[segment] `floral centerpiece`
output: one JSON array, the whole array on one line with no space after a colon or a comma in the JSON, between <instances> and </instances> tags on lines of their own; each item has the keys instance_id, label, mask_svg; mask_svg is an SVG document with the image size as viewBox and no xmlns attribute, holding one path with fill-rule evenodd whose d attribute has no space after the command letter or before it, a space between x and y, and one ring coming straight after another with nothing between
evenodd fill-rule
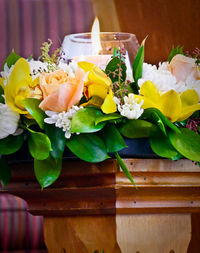
<instances>
[{"instance_id":1,"label":"floral centerpiece","mask_svg":"<svg viewBox=\"0 0 200 253\"><path fill-rule=\"evenodd\" d=\"M13 52L7 57L1 73L0 86L0 179L4 186L10 180L10 171L5 157L14 153L23 147L24 143L28 143L28 149L34 160L34 167L35 175L42 188L49 186L58 178L61 171L63 153L66 148L70 149L77 157L85 161L93 163L104 161L113 153L122 169L134 185L134 180L118 153L122 149L127 148L123 136L127 138L148 138L151 148L158 156L175 160L183 157L200 163L200 84L199 51L193 56L186 55L180 47L174 48L167 62L159 63L159 67L144 63L144 41L139 49L132 68L132 73L127 73L124 53L115 47L112 58L104 70L89 62L76 62L64 63L58 49L51 57L49 53L51 42L43 44L41 58L36 61L31 57L27 59L20 57Z\"/></svg>"}]
</instances>

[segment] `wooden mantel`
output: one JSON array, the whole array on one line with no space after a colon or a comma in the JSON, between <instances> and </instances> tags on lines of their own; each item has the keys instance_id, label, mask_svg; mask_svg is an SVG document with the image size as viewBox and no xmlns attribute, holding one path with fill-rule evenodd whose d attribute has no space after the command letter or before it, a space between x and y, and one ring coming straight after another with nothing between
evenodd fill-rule
<instances>
[{"instance_id":1,"label":"wooden mantel","mask_svg":"<svg viewBox=\"0 0 200 253\"><path fill-rule=\"evenodd\" d=\"M140 253L184 253L188 252L193 253L200 252L200 167L188 160L170 161L166 159L128 159L124 160L132 174L137 187L132 186L119 167L114 159L96 164L92 164L76 160L69 160L63 161L63 169L60 177L51 187L41 190L34 176L32 163L20 163L12 165L12 178L10 183L1 191L10 193L19 196L28 202L30 212L35 215L44 215L45 239L49 252L78 253L91 253L104 251L104 253Z\"/></svg>"}]
</instances>

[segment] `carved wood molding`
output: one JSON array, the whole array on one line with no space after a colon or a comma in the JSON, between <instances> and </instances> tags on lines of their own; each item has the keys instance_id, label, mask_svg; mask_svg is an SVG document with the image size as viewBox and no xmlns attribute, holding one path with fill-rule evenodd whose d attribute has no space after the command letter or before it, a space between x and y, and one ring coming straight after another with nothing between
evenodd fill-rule
<instances>
[{"instance_id":1,"label":"carved wood molding","mask_svg":"<svg viewBox=\"0 0 200 253\"><path fill-rule=\"evenodd\" d=\"M10 193L18 196L26 200L29 205L29 210L32 214L48 216L106 214L157 213L169 213L200 212L200 168L193 163L187 160L182 160L174 162L164 159L125 159L125 162L132 174L138 189L133 186L120 170L115 160L113 159L97 164L91 164L76 160L63 162L63 169L60 178L50 187L41 191L39 185L36 181L33 171L33 163L20 163L12 165L12 175L11 182L0 192Z\"/></svg>"}]
</instances>

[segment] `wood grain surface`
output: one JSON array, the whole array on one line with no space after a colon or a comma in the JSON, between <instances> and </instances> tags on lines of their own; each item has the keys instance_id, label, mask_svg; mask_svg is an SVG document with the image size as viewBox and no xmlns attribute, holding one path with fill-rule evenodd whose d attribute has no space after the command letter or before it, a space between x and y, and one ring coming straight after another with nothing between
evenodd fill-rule
<instances>
[{"instance_id":1,"label":"wood grain surface","mask_svg":"<svg viewBox=\"0 0 200 253\"><path fill-rule=\"evenodd\" d=\"M4 188L0 192L11 193L21 197L29 203L29 211L34 215L44 215L45 241L50 253L95 253L101 253L102 249L106 253L187 253L200 253L200 167L189 161L185 160L174 162L164 159L124 159L138 187L133 187L124 175L114 159L98 164L91 164L80 161L64 161L62 172L59 179L50 187L41 191L33 172L33 164L29 163L13 164L11 182Z\"/></svg>"},{"instance_id":2,"label":"wood grain surface","mask_svg":"<svg viewBox=\"0 0 200 253\"><path fill-rule=\"evenodd\" d=\"M117 240L123 253L131 253L135 252L146 253L186 253L188 248L189 243L191 238L191 219L190 214L155 214L151 215L147 214L140 215L116 215L117 236Z\"/></svg>"},{"instance_id":3,"label":"wood grain surface","mask_svg":"<svg viewBox=\"0 0 200 253\"><path fill-rule=\"evenodd\" d=\"M103 216L77 216L61 218L44 218L44 234L47 247L49 253L100 253L104 250L104 253L122 253L117 243L116 234L116 225L115 216L111 215Z\"/></svg>"}]
</instances>

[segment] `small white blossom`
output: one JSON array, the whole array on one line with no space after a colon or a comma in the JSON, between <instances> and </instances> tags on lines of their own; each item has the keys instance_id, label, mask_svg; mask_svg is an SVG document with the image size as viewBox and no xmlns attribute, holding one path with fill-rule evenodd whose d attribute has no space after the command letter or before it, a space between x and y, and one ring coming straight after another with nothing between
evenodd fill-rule
<instances>
[{"instance_id":1,"label":"small white blossom","mask_svg":"<svg viewBox=\"0 0 200 253\"><path fill-rule=\"evenodd\" d=\"M48 64L45 62L37 61L32 59L31 61L30 59L29 63L28 61L30 69L32 77L33 77L33 79L37 78L42 72L48 72Z\"/></svg>"},{"instance_id":2,"label":"small white blossom","mask_svg":"<svg viewBox=\"0 0 200 253\"><path fill-rule=\"evenodd\" d=\"M135 99L134 94L128 94L128 96L125 96L124 99L124 104L122 105L119 100L118 98L114 97L114 100L118 107L118 109L121 115L127 117L129 119L138 119L142 114L144 110L141 107L143 103L143 99L139 104L138 102L138 98L136 98Z\"/></svg>"},{"instance_id":3,"label":"small white blossom","mask_svg":"<svg viewBox=\"0 0 200 253\"><path fill-rule=\"evenodd\" d=\"M73 60L68 64L60 61L58 65L58 69L62 69L65 73L66 71L70 77L75 77L75 71L77 70L78 66L76 61Z\"/></svg>"},{"instance_id":4,"label":"small white blossom","mask_svg":"<svg viewBox=\"0 0 200 253\"><path fill-rule=\"evenodd\" d=\"M64 112L59 113L52 111L45 111L46 115L50 117L44 119L44 122L48 124L55 124L56 127L61 128L65 132L65 136L68 140L71 136L71 122L73 115L79 110L83 108L81 107L75 106L71 106L73 107L66 112L62 111Z\"/></svg>"},{"instance_id":5,"label":"small white blossom","mask_svg":"<svg viewBox=\"0 0 200 253\"><path fill-rule=\"evenodd\" d=\"M18 113L13 111L11 107L6 104L4 104L0 103L0 139L6 138L8 135L13 134L16 132L18 126L18 122L20 117Z\"/></svg>"}]
</instances>

